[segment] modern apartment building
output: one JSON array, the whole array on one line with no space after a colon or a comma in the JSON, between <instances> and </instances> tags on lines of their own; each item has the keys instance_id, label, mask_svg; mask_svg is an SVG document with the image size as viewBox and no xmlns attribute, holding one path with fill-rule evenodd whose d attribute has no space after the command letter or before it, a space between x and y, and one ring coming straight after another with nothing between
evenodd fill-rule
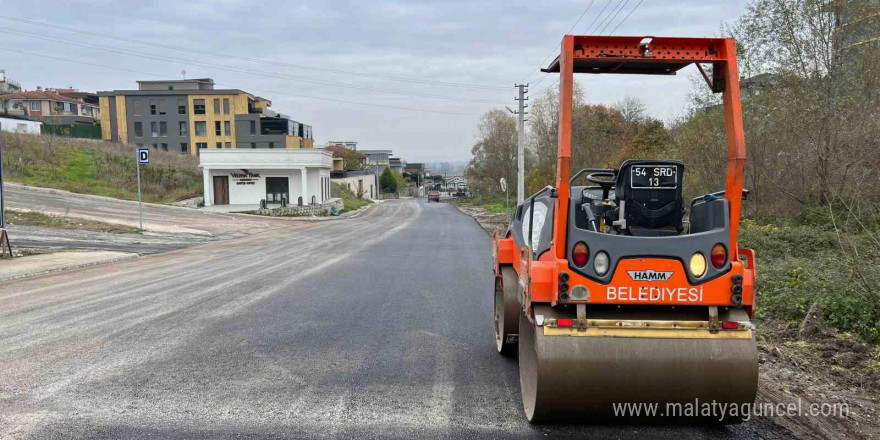
<instances>
[{"instance_id":1,"label":"modern apartment building","mask_svg":"<svg viewBox=\"0 0 880 440\"><path fill-rule=\"evenodd\" d=\"M138 81L138 90L118 90L97 92L100 98L102 136L104 140L147 146L158 149L196 155L203 149L267 148L313 148L311 127L269 110L270 101L238 89L215 89L213 80L209 78L196 79L161 81Z\"/></svg>"}]
</instances>

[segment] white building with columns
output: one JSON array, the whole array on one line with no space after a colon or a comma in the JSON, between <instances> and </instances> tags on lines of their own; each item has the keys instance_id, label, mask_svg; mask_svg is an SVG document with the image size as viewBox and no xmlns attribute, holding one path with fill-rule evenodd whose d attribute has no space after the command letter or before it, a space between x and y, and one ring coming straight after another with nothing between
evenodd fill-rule
<instances>
[{"instance_id":1,"label":"white building with columns","mask_svg":"<svg viewBox=\"0 0 880 440\"><path fill-rule=\"evenodd\" d=\"M330 199L330 173L332 166L332 153L321 149L201 149L200 154L200 167L203 171L204 185L204 206L219 205L235 205L254 206L259 205L261 200L266 200L269 207L281 205L283 198L289 206L304 205L319 205Z\"/></svg>"}]
</instances>

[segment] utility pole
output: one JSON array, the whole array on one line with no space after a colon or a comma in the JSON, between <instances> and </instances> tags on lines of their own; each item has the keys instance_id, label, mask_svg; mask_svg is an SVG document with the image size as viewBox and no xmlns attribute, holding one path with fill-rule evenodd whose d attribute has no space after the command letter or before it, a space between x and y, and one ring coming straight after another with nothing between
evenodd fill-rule
<instances>
[{"instance_id":1,"label":"utility pole","mask_svg":"<svg viewBox=\"0 0 880 440\"><path fill-rule=\"evenodd\" d=\"M517 205L523 203L524 199L524 159L525 137L525 125L527 112L526 109L529 106L525 102L529 99L525 96L528 91L528 84L517 84L518 92L518 97L514 99L518 102L518 110L514 113L518 115L518 135L517 158L518 171L517 180Z\"/></svg>"}]
</instances>

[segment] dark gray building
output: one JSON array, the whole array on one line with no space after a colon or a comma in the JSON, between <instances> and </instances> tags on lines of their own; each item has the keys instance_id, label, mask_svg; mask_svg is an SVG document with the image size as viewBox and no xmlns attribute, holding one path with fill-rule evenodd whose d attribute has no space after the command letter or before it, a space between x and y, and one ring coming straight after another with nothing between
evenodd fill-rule
<instances>
[{"instance_id":1,"label":"dark gray building","mask_svg":"<svg viewBox=\"0 0 880 440\"><path fill-rule=\"evenodd\" d=\"M147 146L160 150L198 155L200 149L269 148L312 148L311 128L268 110L272 102L238 89L215 89L213 80L209 78L165 81L138 81L138 90L119 90L99 92L102 135L104 140Z\"/></svg>"}]
</instances>

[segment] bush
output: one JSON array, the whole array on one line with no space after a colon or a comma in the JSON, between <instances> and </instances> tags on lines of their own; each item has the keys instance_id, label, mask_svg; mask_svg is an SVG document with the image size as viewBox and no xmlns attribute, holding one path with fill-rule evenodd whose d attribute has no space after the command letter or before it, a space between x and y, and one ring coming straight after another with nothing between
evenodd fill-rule
<instances>
[{"instance_id":1,"label":"bush","mask_svg":"<svg viewBox=\"0 0 880 440\"><path fill-rule=\"evenodd\" d=\"M341 184L333 182L331 185L331 193L332 197L338 197L343 199L343 211L351 211L356 210L373 202L369 201L371 200L358 198L356 195L345 186Z\"/></svg>"},{"instance_id":2,"label":"bush","mask_svg":"<svg viewBox=\"0 0 880 440\"><path fill-rule=\"evenodd\" d=\"M874 343L880 342L877 328L880 324L880 293L877 288L880 277L880 258L876 246L870 246L872 238L867 235L843 232L839 242L836 231L831 226L790 226L760 225L744 220L739 240L740 246L756 249L758 280L757 312L759 317L775 319L795 328L813 303L824 304L822 323L842 331L854 332ZM868 250L859 254L861 258L857 262L841 251L841 243Z\"/></svg>"},{"instance_id":3,"label":"bush","mask_svg":"<svg viewBox=\"0 0 880 440\"><path fill-rule=\"evenodd\" d=\"M387 166L380 176L379 183L383 193L397 193L397 180L392 172Z\"/></svg>"}]
</instances>

